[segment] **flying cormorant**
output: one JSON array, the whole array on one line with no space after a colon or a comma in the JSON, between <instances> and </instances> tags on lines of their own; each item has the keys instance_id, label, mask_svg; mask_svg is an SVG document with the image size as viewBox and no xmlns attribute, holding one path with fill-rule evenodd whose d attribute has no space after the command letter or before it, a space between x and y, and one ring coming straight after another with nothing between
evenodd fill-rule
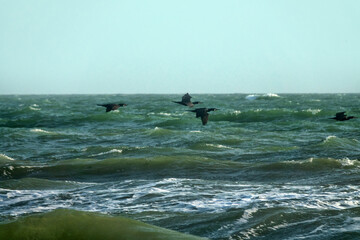
<instances>
[{"instance_id":1,"label":"flying cormorant","mask_svg":"<svg viewBox=\"0 0 360 240\"><path fill-rule=\"evenodd\" d=\"M111 110L116 110L120 107L127 106L127 104L123 103L116 104L110 103L108 104L98 104L96 105L106 107L106 112L113 111Z\"/></svg>"},{"instance_id":2,"label":"flying cormorant","mask_svg":"<svg viewBox=\"0 0 360 240\"><path fill-rule=\"evenodd\" d=\"M202 117L201 118L203 126L204 125L206 125L208 120L209 115L208 112L213 111L219 110L220 109L212 108L199 108L194 110L189 110L187 111L195 112L196 114L196 118Z\"/></svg>"},{"instance_id":3,"label":"flying cormorant","mask_svg":"<svg viewBox=\"0 0 360 240\"><path fill-rule=\"evenodd\" d=\"M353 116L348 116L344 113L346 112L339 112L335 114L337 115L336 116L332 118L328 118L331 119L335 119L337 121L342 121L349 120L353 118L357 118Z\"/></svg>"},{"instance_id":4,"label":"flying cormorant","mask_svg":"<svg viewBox=\"0 0 360 240\"><path fill-rule=\"evenodd\" d=\"M178 102L180 101L174 101L172 102L177 103L185 106L192 107L195 105L193 104L199 104L203 102L191 102L191 98L193 98L187 93L182 97L182 101Z\"/></svg>"}]
</instances>

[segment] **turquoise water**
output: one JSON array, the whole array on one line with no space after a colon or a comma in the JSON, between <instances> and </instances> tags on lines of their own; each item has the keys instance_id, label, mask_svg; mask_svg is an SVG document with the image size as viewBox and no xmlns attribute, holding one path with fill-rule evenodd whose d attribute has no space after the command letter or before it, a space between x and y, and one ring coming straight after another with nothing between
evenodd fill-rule
<instances>
[{"instance_id":1,"label":"turquoise water","mask_svg":"<svg viewBox=\"0 0 360 240\"><path fill-rule=\"evenodd\" d=\"M180 100L182 95L46 95L32 96L18 95L0 96L0 229L12 229L10 224L15 224L27 217L35 217L39 214L57 214L56 208L77 213L80 219L97 218L93 213L113 218L124 217L178 232L213 239L360 239L360 119L338 122L330 119L336 112L347 111L348 115L360 116L360 94L260 94L256 95L240 94L191 94L194 101L203 101L198 107L217 107L220 111L210 112L208 124L204 126L187 107L170 102ZM96 103L125 102L128 106L108 113ZM112 235L117 236L120 231L114 231ZM109 229L99 229L108 233Z\"/></svg>"}]
</instances>

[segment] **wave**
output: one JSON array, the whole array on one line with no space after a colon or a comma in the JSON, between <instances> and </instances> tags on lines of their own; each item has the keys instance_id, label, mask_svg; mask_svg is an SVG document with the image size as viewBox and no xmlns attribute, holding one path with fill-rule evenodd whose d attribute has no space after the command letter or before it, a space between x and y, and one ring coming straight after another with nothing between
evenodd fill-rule
<instances>
[{"instance_id":1,"label":"wave","mask_svg":"<svg viewBox=\"0 0 360 240\"><path fill-rule=\"evenodd\" d=\"M316 206L306 209L300 208L300 210L294 211L296 208L279 207L258 209L258 212L251 216L252 224L247 228L239 230L232 234L231 239L314 239L359 239L358 224L358 218L353 216L359 213L359 208L355 205L351 210L335 209L337 208L323 209L321 205L322 202L315 198L313 201L321 206ZM321 193L318 197L322 197Z\"/></svg>"},{"instance_id":2,"label":"wave","mask_svg":"<svg viewBox=\"0 0 360 240\"><path fill-rule=\"evenodd\" d=\"M137 176L137 175L158 177L169 176L203 176L203 177L230 173L243 167L243 164L237 162L216 160L210 158L194 156L159 156L148 158L109 158L101 160L93 159L74 159L64 160L53 165L43 166L25 166L22 164L12 164L11 168L6 164L0 167L0 179L25 178L23 177L55 179L81 179L90 177L95 180L96 177L102 178L106 176L116 176L120 177Z\"/></svg>"},{"instance_id":3,"label":"wave","mask_svg":"<svg viewBox=\"0 0 360 240\"><path fill-rule=\"evenodd\" d=\"M204 157L188 155L175 155L171 156L164 156L137 158L117 158L95 159L74 159L64 160L51 165L43 166L26 166L22 163L3 164L0 168L0 179L5 180L9 179L32 178L43 178L51 180L90 181L92 182L101 181L109 177L113 179L132 178L136 178L140 177L145 178L184 177L206 179L251 179L255 178L264 179L268 179L268 175L277 179L296 178L296 176L306 176L310 174L326 172L331 172L335 170L355 170L357 173L360 169L360 163L357 159L341 158L310 158L306 160L291 160L276 162L242 162L241 159L235 161L225 160L220 160ZM219 152L226 150L227 146L214 144L207 147L208 151ZM196 146L191 146L189 152L196 148Z\"/></svg>"},{"instance_id":4,"label":"wave","mask_svg":"<svg viewBox=\"0 0 360 240\"><path fill-rule=\"evenodd\" d=\"M255 94L248 95L244 98L247 100L270 100L275 98L279 98L280 96L277 94L272 93L269 93L261 95Z\"/></svg>"},{"instance_id":5,"label":"wave","mask_svg":"<svg viewBox=\"0 0 360 240\"><path fill-rule=\"evenodd\" d=\"M204 143L198 142L200 143L196 143L189 146L190 149L204 151L225 151L230 149L234 149L234 148L222 144Z\"/></svg>"},{"instance_id":6,"label":"wave","mask_svg":"<svg viewBox=\"0 0 360 240\"><path fill-rule=\"evenodd\" d=\"M162 112L151 112L146 114L149 116L152 116L150 115L157 116L173 117L180 117L184 115L185 114L184 112L180 113L176 113Z\"/></svg>"},{"instance_id":7,"label":"wave","mask_svg":"<svg viewBox=\"0 0 360 240\"><path fill-rule=\"evenodd\" d=\"M360 162L357 160L353 160L346 158L341 159L327 158L308 158L310 159L294 161L296 160L277 162L276 163L262 164L256 168L258 169L275 171L301 171L310 172L323 171L341 169L353 169L360 168Z\"/></svg>"},{"instance_id":8,"label":"wave","mask_svg":"<svg viewBox=\"0 0 360 240\"><path fill-rule=\"evenodd\" d=\"M353 158L359 156L360 152L359 150L360 148L360 143L357 139L351 138L347 138L339 137L332 135L331 135L327 137L322 141L321 142L311 146L307 149L313 152L317 152L321 151L326 153L330 156L336 156L338 159L342 156L350 157Z\"/></svg>"},{"instance_id":9,"label":"wave","mask_svg":"<svg viewBox=\"0 0 360 240\"><path fill-rule=\"evenodd\" d=\"M15 161L15 159L8 156L4 154L0 154L0 163L4 162Z\"/></svg>"},{"instance_id":10,"label":"wave","mask_svg":"<svg viewBox=\"0 0 360 240\"><path fill-rule=\"evenodd\" d=\"M168 129L166 129L159 127L155 127L154 129L148 130L148 134L154 136L160 136L169 135L173 133L173 131Z\"/></svg>"},{"instance_id":11,"label":"wave","mask_svg":"<svg viewBox=\"0 0 360 240\"><path fill-rule=\"evenodd\" d=\"M65 239L70 240L87 239L91 239L95 240L99 239L125 239L129 240L148 239L157 239L162 240L175 239L179 240L204 239L199 237L170 230L141 222L127 218L117 216L115 217L97 213L92 213L80 211L64 209L59 209L54 211L42 214L36 214L21 218L13 222L0 225L0 239L10 239L14 240L27 239L48 239L61 240Z\"/></svg>"},{"instance_id":12,"label":"wave","mask_svg":"<svg viewBox=\"0 0 360 240\"><path fill-rule=\"evenodd\" d=\"M321 109L294 110L286 109L265 109L259 108L257 109L243 111L239 110L234 110L227 112L220 112L220 111L210 115L209 119L212 121L219 121L242 122L252 122L273 121L279 121L277 120L285 121L304 120L315 117L313 116L321 114Z\"/></svg>"},{"instance_id":13,"label":"wave","mask_svg":"<svg viewBox=\"0 0 360 240\"><path fill-rule=\"evenodd\" d=\"M331 147L340 148L344 147L357 148L359 149L360 147L360 143L358 140L354 139L342 138L332 135L327 137L326 138L326 139L321 142L321 145L325 147Z\"/></svg>"},{"instance_id":14,"label":"wave","mask_svg":"<svg viewBox=\"0 0 360 240\"><path fill-rule=\"evenodd\" d=\"M112 149L106 152L103 152L91 155L92 156L98 156L110 154L120 154L124 151L121 149Z\"/></svg>"},{"instance_id":15,"label":"wave","mask_svg":"<svg viewBox=\"0 0 360 240\"><path fill-rule=\"evenodd\" d=\"M50 190L57 189L70 189L75 188L81 185L89 185L89 183L83 183L71 181L59 181L51 180L36 178L23 178L21 179L15 179L5 180L0 182L0 188L6 189L17 190L41 190L52 189Z\"/></svg>"},{"instance_id":16,"label":"wave","mask_svg":"<svg viewBox=\"0 0 360 240\"><path fill-rule=\"evenodd\" d=\"M48 131L38 128L33 128L35 129L31 129L30 132L44 134L58 134L55 132Z\"/></svg>"}]
</instances>

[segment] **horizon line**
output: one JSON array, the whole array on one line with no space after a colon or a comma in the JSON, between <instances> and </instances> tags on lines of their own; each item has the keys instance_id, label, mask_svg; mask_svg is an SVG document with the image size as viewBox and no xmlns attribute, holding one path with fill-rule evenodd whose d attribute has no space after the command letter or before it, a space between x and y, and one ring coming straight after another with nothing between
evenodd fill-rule
<instances>
[{"instance_id":1,"label":"horizon line","mask_svg":"<svg viewBox=\"0 0 360 240\"><path fill-rule=\"evenodd\" d=\"M179 95L184 94L186 93L0 93L0 96L20 95L24 96L37 95L175 95L179 94ZM218 93L201 93L193 92L190 94L195 94L199 95L204 94L224 95L229 94L260 94L313 94L360 94L360 92L248 92Z\"/></svg>"}]
</instances>

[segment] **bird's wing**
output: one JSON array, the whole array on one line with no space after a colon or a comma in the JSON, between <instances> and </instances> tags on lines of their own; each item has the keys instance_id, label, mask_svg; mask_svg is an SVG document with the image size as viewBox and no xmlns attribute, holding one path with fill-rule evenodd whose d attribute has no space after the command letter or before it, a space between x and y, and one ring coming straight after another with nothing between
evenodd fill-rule
<instances>
[{"instance_id":1,"label":"bird's wing","mask_svg":"<svg viewBox=\"0 0 360 240\"><path fill-rule=\"evenodd\" d=\"M206 125L208 121L208 118L209 114L206 114L201 117L202 123L204 125Z\"/></svg>"},{"instance_id":2,"label":"bird's wing","mask_svg":"<svg viewBox=\"0 0 360 240\"><path fill-rule=\"evenodd\" d=\"M336 113L336 117L344 117L345 116L345 112L338 112L340 113Z\"/></svg>"},{"instance_id":3,"label":"bird's wing","mask_svg":"<svg viewBox=\"0 0 360 240\"><path fill-rule=\"evenodd\" d=\"M113 106L109 105L107 106L106 107L106 112L108 112L112 110L113 110Z\"/></svg>"},{"instance_id":4,"label":"bird's wing","mask_svg":"<svg viewBox=\"0 0 360 240\"><path fill-rule=\"evenodd\" d=\"M189 107L193 107L195 105L190 101L185 104Z\"/></svg>"},{"instance_id":5,"label":"bird's wing","mask_svg":"<svg viewBox=\"0 0 360 240\"><path fill-rule=\"evenodd\" d=\"M182 102L186 102L187 103L188 101L189 103L192 97L187 93L188 94L185 94L182 98Z\"/></svg>"},{"instance_id":6,"label":"bird's wing","mask_svg":"<svg viewBox=\"0 0 360 240\"><path fill-rule=\"evenodd\" d=\"M187 105L183 102L173 101L171 102L177 103L182 105L186 105L185 106Z\"/></svg>"}]
</instances>

